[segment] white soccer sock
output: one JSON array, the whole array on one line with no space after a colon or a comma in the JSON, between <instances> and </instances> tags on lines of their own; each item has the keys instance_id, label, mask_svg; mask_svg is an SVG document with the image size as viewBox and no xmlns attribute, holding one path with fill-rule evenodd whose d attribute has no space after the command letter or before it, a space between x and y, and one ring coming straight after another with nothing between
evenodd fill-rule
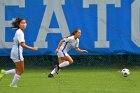
<instances>
[{"instance_id":1,"label":"white soccer sock","mask_svg":"<svg viewBox=\"0 0 140 93\"><path fill-rule=\"evenodd\" d=\"M7 75L11 74L15 74L16 72L16 70L14 69L9 70L5 71L6 76Z\"/></svg>"},{"instance_id":2,"label":"white soccer sock","mask_svg":"<svg viewBox=\"0 0 140 93\"><path fill-rule=\"evenodd\" d=\"M64 67L69 65L69 62L67 61L65 61L60 64L59 65L60 68ZM56 68L54 68L51 73L52 74L56 74Z\"/></svg>"},{"instance_id":3,"label":"white soccer sock","mask_svg":"<svg viewBox=\"0 0 140 93\"><path fill-rule=\"evenodd\" d=\"M60 69L62 67L68 66L69 65L69 61L65 61L60 64L59 65Z\"/></svg>"},{"instance_id":4,"label":"white soccer sock","mask_svg":"<svg viewBox=\"0 0 140 93\"><path fill-rule=\"evenodd\" d=\"M17 81L19 80L21 76L17 74L15 74L13 79L11 85L16 85Z\"/></svg>"},{"instance_id":5,"label":"white soccer sock","mask_svg":"<svg viewBox=\"0 0 140 93\"><path fill-rule=\"evenodd\" d=\"M51 73L51 74L55 74L56 72L55 68L54 68Z\"/></svg>"}]
</instances>

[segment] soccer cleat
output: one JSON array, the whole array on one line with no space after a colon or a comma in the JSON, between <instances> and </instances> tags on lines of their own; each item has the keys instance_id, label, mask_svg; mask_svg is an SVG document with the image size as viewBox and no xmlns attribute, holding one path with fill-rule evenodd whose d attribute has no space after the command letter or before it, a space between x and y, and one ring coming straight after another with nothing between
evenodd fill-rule
<instances>
[{"instance_id":1,"label":"soccer cleat","mask_svg":"<svg viewBox=\"0 0 140 93\"><path fill-rule=\"evenodd\" d=\"M59 65L55 65L55 70L58 75L58 73L60 68Z\"/></svg>"},{"instance_id":2,"label":"soccer cleat","mask_svg":"<svg viewBox=\"0 0 140 93\"><path fill-rule=\"evenodd\" d=\"M17 88L17 87L16 83L15 85L10 84L9 87Z\"/></svg>"},{"instance_id":3,"label":"soccer cleat","mask_svg":"<svg viewBox=\"0 0 140 93\"><path fill-rule=\"evenodd\" d=\"M2 69L0 75L0 80L4 77L5 73L5 71L6 70Z\"/></svg>"},{"instance_id":4,"label":"soccer cleat","mask_svg":"<svg viewBox=\"0 0 140 93\"><path fill-rule=\"evenodd\" d=\"M51 74L48 74L48 78L53 78L54 77L53 74L49 73Z\"/></svg>"}]
</instances>

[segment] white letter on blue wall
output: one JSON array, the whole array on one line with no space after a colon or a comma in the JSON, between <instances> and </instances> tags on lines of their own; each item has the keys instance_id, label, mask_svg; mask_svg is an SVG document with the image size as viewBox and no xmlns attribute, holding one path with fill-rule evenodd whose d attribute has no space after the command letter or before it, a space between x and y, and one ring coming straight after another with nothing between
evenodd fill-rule
<instances>
[{"instance_id":1,"label":"white letter on blue wall","mask_svg":"<svg viewBox=\"0 0 140 93\"><path fill-rule=\"evenodd\" d=\"M131 14L131 32L132 30L131 34L131 38L134 43L139 47L140 47L140 0L134 0L133 4L132 2L132 6L131 9L132 7Z\"/></svg>"},{"instance_id":2,"label":"white letter on blue wall","mask_svg":"<svg viewBox=\"0 0 140 93\"><path fill-rule=\"evenodd\" d=\"M5 42L5 27L11 27L11 26L10 23L11 25L11 20L7 21L5 21L5 7L8 6L14 6L25 7L25 1L23 0L18 1L20 0L0 0L0 24L1 22L0 27L0 48L11 48L12 46L12 42Z\"/></svg>"},{"instance_id":3,"label":"white letter on blue wall","mask_svg":"<svg viewBox=\"0 0 140 93\"><path fill-rule=\"evenodd\" d=\"M89 8L89 5L92 4L97 4L98 11L97 9L98 13L98 18L97 16L98 20L98 23L97 21L98 25L98 38L96 42L95 40L95 48L109 48L110 44L109 40L108 42L107 39L107 34L106 36L107 30L106 32L107 28L106 30L107 25L106 24L107 22L106 21L107 9L106 8L107 4L115 4L115 7L121 7L121 1L119 0L84 0L83 3L83 7L85 8Z\"/></svg>"},{"instance_id":4,"label":"white letter on blue wall","mask_svg":"<svg viewBox=\"0 0 140 93\"><path fill-rule=\"evenodd\" d=\"M46 5L46 8L43 18L39 32L37 38L36 42L34 42L34 45L39 47L40 48L48 48L48 42L46 41L45 40L47 36L48 33L61 33L62 35L62 37L68 36L70 34L67 23L65 17L62 7L63 4L64 6L65 2L64 0L44 0L44 5ZM58 22L59 28L49 28L50 23L52 18L53 13L55 14Z\"/></svg>"}]
</instances>

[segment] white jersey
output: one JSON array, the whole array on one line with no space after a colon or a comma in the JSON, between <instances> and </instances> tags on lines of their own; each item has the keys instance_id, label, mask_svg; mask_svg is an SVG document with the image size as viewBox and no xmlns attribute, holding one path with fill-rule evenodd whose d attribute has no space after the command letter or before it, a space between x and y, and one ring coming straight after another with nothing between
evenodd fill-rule
<instances>
[{"instance_id":1,"label":"white jersey","mask_svg":"<svg viewBox=\"0 0 140 93\"><path fill-rule=\"evenodd\" d=\"M60 48L61 51L63 52L67 52L72 48L79 47L79 39L78 38L75 40L74 36L71 36L67 38L64 38L65 41L63 42Z\"/></svg>"},{"instance_id":2,"label":"white jersey","mask_svg":"<svg viewBox=\"0 0 140 93\"><path fill-rule=\"evenodd\" d=\"M13 44L11 52L11 59L13 59L13 60L18 62L19 61L23 61L23 54L22 56L23 49L21 45L20 44L21 42L25 42L24 35L23 31L20 29L18 29L15 34L14 38L13 39Z\"/></svg>"}]
</instances>

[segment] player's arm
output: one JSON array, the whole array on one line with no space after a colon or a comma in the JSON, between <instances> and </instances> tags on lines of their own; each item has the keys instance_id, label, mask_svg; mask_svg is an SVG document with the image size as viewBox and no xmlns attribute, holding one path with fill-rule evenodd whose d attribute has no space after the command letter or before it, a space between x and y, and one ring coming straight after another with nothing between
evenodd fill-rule
<instances>
[{"instance_id":1,"label":"player's arm","mask_svg":"<svg viewBox=\"0 0 140 93\"><path fill-rule=\"evenodd\" d=\"M31 50L38 50L38 48L36 47L31 47L25 44L24 34L20 32L20 33L17 34L18 41L20 45L24 48L30 49Z\"/></svg>"},{"instance_id":2,"label":"player's arm","mask_svg":"<svg viewBox=\"0 0 140 93\"><path fill-rule=\"evenodd\" d=\"M32 50L38 50L38 48L36 47L31 47L27 45L23 42L21 42L20 45L24 48L26 48Z\"/></svg>"},{"instance_id":3,"label":"player's arm","mask_svg":"<svg viewBox=\"0 0 140 93\"><path fill-rule=\"evenodd\" d=\"M57 54L63 42L65 42L65 40L63 39L61 40L60 41L56 50L56 52Z\"/></svg>"},{"instance_id":4,"label":"player's arm","mask_svg":"<svg viewBox=\"0 0 140 93\"><path fill-rule=\"evenodd\" d=\"M87 53L89 51L85 50L81 50L79 47L75 47L75 50L79 52L86 52Z\"/></svg>"}]
</instances>

